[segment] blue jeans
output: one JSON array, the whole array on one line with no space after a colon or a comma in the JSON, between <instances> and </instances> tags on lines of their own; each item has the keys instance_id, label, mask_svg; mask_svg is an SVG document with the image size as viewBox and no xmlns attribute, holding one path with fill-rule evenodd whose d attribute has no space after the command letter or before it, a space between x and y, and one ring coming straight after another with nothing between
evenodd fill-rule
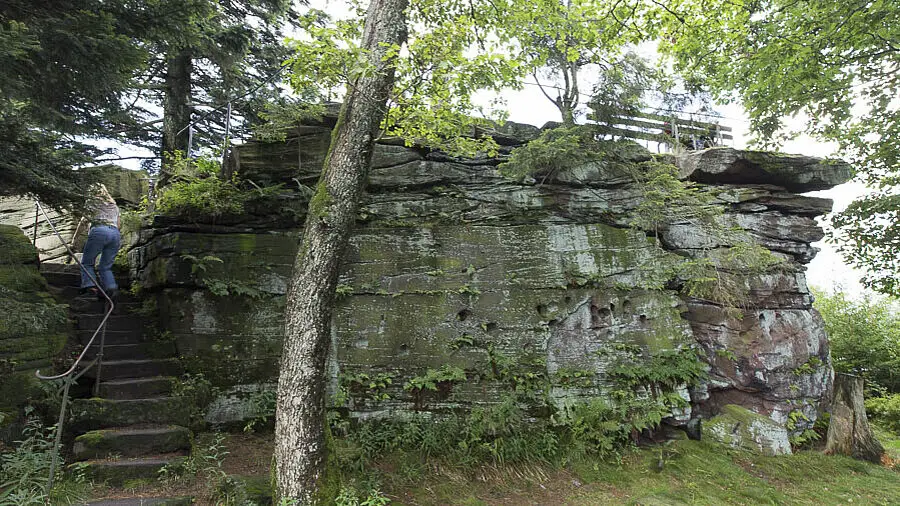
<instances>
[{"instance_id":1,"label":"blue jeans","mask_svg":"<svg viewBox=\"0 0 900 506\"><path fill-rule=\"evenodd\" d=\"M84 268L81 273L81 288L87 288L95 286L95 281L99 274L99 281L105 290L113 290L118 288L111 269L120 246L120 233L117 227L105 225L91 226L83 251L82 261ZM99 255L100 259L96 273L94 266Z\"/></svg>"}]
</instances>

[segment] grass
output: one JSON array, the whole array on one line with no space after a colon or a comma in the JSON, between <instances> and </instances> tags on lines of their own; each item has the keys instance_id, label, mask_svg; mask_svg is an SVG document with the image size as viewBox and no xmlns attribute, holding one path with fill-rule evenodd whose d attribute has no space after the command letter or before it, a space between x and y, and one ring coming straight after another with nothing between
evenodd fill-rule
<instances>
[{"instance_id":1,"label":"grass","mask_svg":"<svg viewBox=\"0 0 900 506\"><path fill-rule=\"evenodd\" d=\"M882 444L891 460L897 464L895 465L900 465L900 435L895 434L884 428L877 425L872 425L873 431L876 437Z\"/></svg>"},{"instance_id":2,"label":"grass","mask_svg":"<svg viewBox=\"0 0 900 506\"><path fill-rule=\"evenodd\" d=\"M384 477L382 491L398 505L511 505L515 504L620 505L834 505L839 504L900 505L900 471L837 456L828 456L816 451L805 451L791 456L775 457L756 456L709 442L681 440L661 447L634 450L617 462L586 460L576 462L561 470L532 470L529 476L523 476L514 465L496 469L492 472L458 473L432 468L419 483L403 485L390 475ZM891 435L884 446L900 445L900 438Z\"/></svg>"},{"instance_id":3,"label":"grass","mask_svg":"<svg viewBox=\"0 0 900 506\"><path fill-rule=\"evenodd\" d=\"M397 453L375 462L357 466L346 474L358 489L377 488L396 505L419 506L618 505L669 506L692 505L900 505L900 467L889 468L838 456L827 456L818 451L803 451L791 456L761 457L705 441L678 440L660 446L632 449L615 462L583 458L562 468L541 464L486 465L473 468L464 468L445 462L428 461L417 455ZM229 475L266 476L270 467L272 450L271 436L234 434L224 440L227 451L222 467ZM893 460L900 461L900 436L876 427L876 433ZM156 495L172 485L148 484L118 496ZM218 504L197 490L198 505ZM191 492L178 486L179 496Z\"/></svg>"}]
</instances>

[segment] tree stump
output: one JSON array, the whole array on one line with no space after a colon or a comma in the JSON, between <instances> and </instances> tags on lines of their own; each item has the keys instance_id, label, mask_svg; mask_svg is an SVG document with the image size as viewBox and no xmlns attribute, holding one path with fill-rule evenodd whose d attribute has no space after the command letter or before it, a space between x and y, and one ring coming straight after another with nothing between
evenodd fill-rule
<instances>
[{"instance_id":1,"label":"tree stump","mask_svg":"<svg viewBox=\"0 0 900 506\"><path fill-rule=\"evenodd\" d=\"M880 464L884 449L872 433L866 417L863 396L863 378L841 373L835 375L831 417L827 435L825 454L833 454L846 455L858 459Z\"/></svg>"}]
</instances>

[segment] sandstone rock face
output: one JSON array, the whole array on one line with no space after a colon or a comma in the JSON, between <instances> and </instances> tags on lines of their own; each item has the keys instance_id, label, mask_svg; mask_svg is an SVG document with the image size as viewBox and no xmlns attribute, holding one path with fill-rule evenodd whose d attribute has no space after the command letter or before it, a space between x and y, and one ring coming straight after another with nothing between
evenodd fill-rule
<instances>
[{"instance_id":1,"label":"sandstone rock face","mask_svg":"<svg viewBox=\"0 0 900 506\"><path fill-rule=\"evenodd\" d=\"M723 255L729 240L703 233L690 223L676 222L652 235L629 227L644 194L640 184L614 163L592 162L536 180L515 181L502 176L497 166L506 158L462 160L421 148L379 143L339 287L330 358L331 388L344 407L359 417L391 416L412 410L442 412L497 401L504 392L503 371L518 370L517 382L530 377L550 381L556 407L614 390L622 361L638 364L685 350L697 350L708 365L708 377L701 385L679 389L688 406L673 413L668 422L678 425L698 416L710 417L732 403L782 424L797 410L812 422L833 378L827 341L806 284L803 267L817 252L809 245L823 236L813 218L830 210L830 201L793 193L835 185L850 178L845 163L717 148L691 154L677 163L683 176L711 187L726 210L723 223L741 228L784 262L776 270L752 276L732 273L749 296L738 310L679 293L670 267L686 260ZM328 128L319 124L282 144L249 143L234 150L233 169L260 184L285 183L285 192L265 211L243 221L190 223L159 217L129 253L137 281L158 300L161 330L171 333L190 372L201 372L232 399L219 399L213 419L224 423L240 398L252 403L259 386L275 382L281 344L283 301L303 219L304 187L314 184L327 147ZM431 374L451 376L461 370L465 380L447 379L434 390L416 390L414 380ZM536 136L534 129L509 125L497 132L506 148L515 148L515 135ZM651 154L634 147L630 161L650 160Z\"/></svg>"},{"instance_id":2,"label":"sandstone rock face","mask_svg":"<svg viewBox=\"0 0 900 506\"><path fill-rule=\"evenodd\" d=\"M68 336L68 314L66 306L56 304L38 270L38 255L28 238L16 226L0 225L0 308L0 371L0 413L10 415L38 393L38 381L34 374L37 369L47 369L53 359L62 349ZM0 439L6 439L4 427L0 424Z\"/></svg>"},{"instance_id":3,"label":"sandstone rock face","mask_svg":"<svg viewBox=\"0 0 900 506\"><path fill-rule=\"evenodd\" d=\"M836 160L825 160L814 157L755 151L738 150L726 147L717 147L700 151L690 152L679 159L677 163L683 176L697 181L715 183L758 184L768 184L780 186L792 192L803 192L827 189L847 181L852 175L851 167L846 163Z\"/></svg>"}]
</instances>

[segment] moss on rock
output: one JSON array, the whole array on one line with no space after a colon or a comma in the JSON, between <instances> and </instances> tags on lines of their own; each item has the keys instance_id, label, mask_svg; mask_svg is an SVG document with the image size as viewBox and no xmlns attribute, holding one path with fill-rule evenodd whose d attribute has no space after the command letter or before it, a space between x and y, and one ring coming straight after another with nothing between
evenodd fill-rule
<instances>
[{"instance_id":1,"label":"moss on rock","mask_svg":"<svg viewBox=\"0 0 900 506\"><path fill-rule=\"evenodd\" d=\"M23 232L17 227L9 225L0 225L0 250L3 254L0 258L0 265L37 264L38 260L37 252Z\"/></svg>"},{"instance_id":2,"label":"moss on rock","mask_svg":"<svg viewBox=\"0 0 900 506\"><path fill-rule=\"evenodd\" d=\"M25 403L33 400L38 394L38 381L34 376L34 367L44 366L62 350L68 336L68 319L66 307L55 302L47 290L47 285L37 268L38 253L18 227L0 226L0 251L4 252L0 260L0 319L0 411L13 412Z\"/></svg>"},{"instance_id":3,"label":"moss on rock","mask_svg":"<svg viewBox=\"0 0 900 506\"><path fill-rule=\"evenodd\" d=\"M776 455L790 454L791 450L787 430L781 425L766 416L760 415L738 405L725 405L717 416L705 423L703 427L703 434L707 437L733 447L745 449L759 454L771 456Z\"/></svg>"}]
</instances>

